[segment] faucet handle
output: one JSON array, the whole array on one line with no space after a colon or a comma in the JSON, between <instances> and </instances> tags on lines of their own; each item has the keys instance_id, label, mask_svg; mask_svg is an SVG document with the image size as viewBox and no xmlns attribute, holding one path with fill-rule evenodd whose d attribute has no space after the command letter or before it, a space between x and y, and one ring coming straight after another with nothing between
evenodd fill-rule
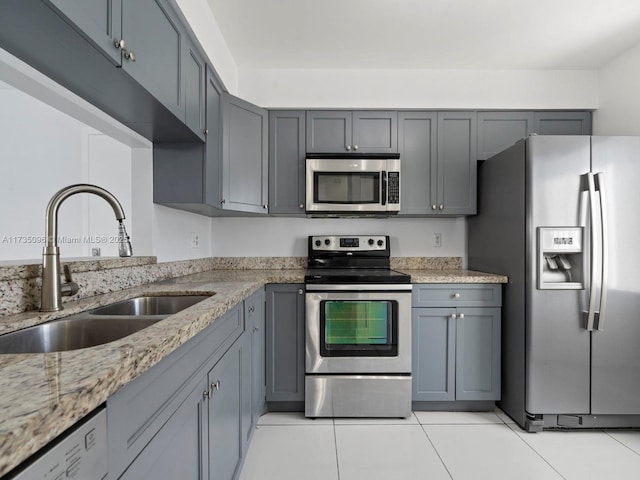
<instances>
[{"instance_id":1,"label":"faucet handle","mask_svg":"<svg viewBox=\"0 0 640 480\"><path fill-rule=\"evenodd\" d=\"M65 283L61 285L61 296L70 296L74 295L79 291L79 287L77 283L73 282L71 273L68 263L63 266L64 275L65 279Z\"/></svg>"}]
</instances>

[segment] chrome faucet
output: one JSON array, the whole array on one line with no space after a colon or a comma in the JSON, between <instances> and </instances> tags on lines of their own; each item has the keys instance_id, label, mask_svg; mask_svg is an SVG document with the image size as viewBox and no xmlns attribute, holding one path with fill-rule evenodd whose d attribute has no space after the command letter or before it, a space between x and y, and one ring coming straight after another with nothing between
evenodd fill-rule
<instances>
[{"instance_id":1,"label":"chrome faucet","mask_svg":"<svg viewBox=\"0 0 640 480\"><path fill-rule=\"evenodd\" d=\"M50 200L46 209L46 225L45 230L46 244L43 250L42 275L41 306L40 311L45 312L59 311L63 309L61 297L76 294L79 287L72 281L70 272L66 264L64 270L66 283L61 284L60 275L60 254L57 242L58 230L58 210L63 201L73 195L80 193L91 193L103 198L110 204L119 223L118 231L119 251L119 257L132 257L132 247L123 222L125 216L121 205L114 195L103 188L89 184L74 184L59 190Z\"/></svg>"}]
</instances>

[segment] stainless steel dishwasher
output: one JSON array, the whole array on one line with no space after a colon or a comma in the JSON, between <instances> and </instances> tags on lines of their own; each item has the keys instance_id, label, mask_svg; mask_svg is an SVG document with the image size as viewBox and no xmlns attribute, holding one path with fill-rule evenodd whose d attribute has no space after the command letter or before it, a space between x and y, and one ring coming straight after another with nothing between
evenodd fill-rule
<instances>
[{"instance_id":1,"label":"stainless steel dishwasher","mask_svg":"<svg viewBox=\"0 0 640 480\"><path fill-rule=\"evenodd\" d=\"M51 445L44 447L42 451L37 453L8 475L7 480L60 480L68 478L82 480L104 480L107 475L107 436L106 411L104 407L97 410L72 428L53 441Z\"/></svg>"}]
</instances>

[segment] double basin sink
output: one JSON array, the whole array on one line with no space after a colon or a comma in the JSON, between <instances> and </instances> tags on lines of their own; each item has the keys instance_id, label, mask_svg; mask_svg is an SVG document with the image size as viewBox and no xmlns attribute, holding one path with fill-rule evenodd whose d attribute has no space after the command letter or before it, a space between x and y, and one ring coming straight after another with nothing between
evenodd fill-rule
<instances>
[{"instance_id":1,"label":"double basin sink","mask_svg":"<svg viewBox=\"0 0 640 480\"><path fill-rule=\"evenodd\" d=\"M37 353L46 353L80 349L104 344L117 340L137 332L210 297L197 295L164 295L162 296L146 296L129 299L91 310L6 334L0 336L0 354Z\"/></svg>"}]
</instances>

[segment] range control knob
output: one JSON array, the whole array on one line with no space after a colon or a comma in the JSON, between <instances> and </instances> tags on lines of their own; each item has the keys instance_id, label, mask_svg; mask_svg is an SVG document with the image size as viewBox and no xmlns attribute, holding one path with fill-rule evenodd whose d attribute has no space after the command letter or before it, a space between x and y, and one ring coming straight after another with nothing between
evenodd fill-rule
<instances>
[{"instance_id":1,"label":"range control knob","mask_svg":"<svg viewBox=\"0 0 640 480\"><path fill-rule=\"evenodd\" d=\"M374 244L374 240L370 238L368 241L369 246L370 245L373 245Z\"/></svg>"},{"instance_id":2,"label":"range control knob","mask_svg":"<svg viewBox=\"0 0 640 480\"><path fill-rule=\"evenodd\" d=\"M318 248L321 244L321 241L320 240L316 240L315 243L315 244Z\"/></svg>"},{"instance_id":3,"label":"range control knob","mask_svg":"<svg viewBox=\"0 0 640 480\"><path fill-rule=\"evenodd\" d=\"M377 243L378 246L382 246L384 242L382 241L384 240L378 240Z\"/></svg>"},{"instance_id":4,"label":"range control knob","mask_svg":"<svg viewBox=\"0 0 640 480\"><path fill-rule=\"evenodd\" d=\"M324 241L325 245L329 246L330 245L330 241L329 239L325 239Z\"/></svg>"}]
</instances>

